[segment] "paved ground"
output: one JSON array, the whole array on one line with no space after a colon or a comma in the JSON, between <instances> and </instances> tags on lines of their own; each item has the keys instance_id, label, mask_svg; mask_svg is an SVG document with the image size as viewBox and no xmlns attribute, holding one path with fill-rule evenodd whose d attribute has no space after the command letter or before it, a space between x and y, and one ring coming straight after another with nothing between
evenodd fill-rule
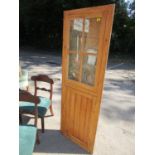
<instances>
[{"instance_id":1,"label":"paved ground","mask_svg":"<svg viewBox=\"0 0 155 155\"><path fill-rule=\"evenodd\" d=\"M128 63L120 61L109 60L107 69L104 90L104 95L102 101L99 120L94 151L94 155L134 155L134 136L135 138L134 124L135 118L134 91L135 87L134 86L135 82L134 65L128 61ZM34 155L46 155L69 154L77 154L82 155L87 153L77 145L61 135L59 131L60 127L60 120L61 86L61 56L59 56L53 52L50 53L46 52L40 54L35 51L30 51L20 50L20 60L21 64L24 68L29 70L29 76L34 75L39 73L43 73L47 74L54 79L55 85L54 83L53 105L55 116L53 117L47 117L45 122L46 130L44 134L40 134L41 144L36 146L34 151ZM31 83L30 91L33 92L33 84Z\"/></svg>"}]
</instances>

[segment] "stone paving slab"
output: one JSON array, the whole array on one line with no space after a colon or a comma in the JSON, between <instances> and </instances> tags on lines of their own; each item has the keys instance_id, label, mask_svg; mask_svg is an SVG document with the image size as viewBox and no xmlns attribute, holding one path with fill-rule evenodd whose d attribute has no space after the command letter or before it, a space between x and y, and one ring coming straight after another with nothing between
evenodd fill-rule
<instances>
[{"instance_id":1,"label":"stone paving slab","mask_svg":"<svg viewBox=\"0 0 155 155\"><path fill-rule=\"evenodd\" d=\"M104 89L104 95L102 98L100 113L97 131L95 144L94 151L93 155L135 155L134 150L135 124L134 126L135 118L135 91L135 87L134 83L135 79L134 64L130 63L113 61L110 60L108 64L106 73ZM55 54L49 53L40 53L29 51L20 50L20 62L23 68L27 69L29 72L29 77L38 74L43 73L48 75L54 79L53 107L55 115L54 117L47 117L45 120L45 126L46 130L44 134L40 134L41 144L36 146L33 155L50 155L65 154L76 155L89 154L81 148L65 137L60 133L60 119L61 97L61 60L61 56ZM32 83L30 81L30 92L34 92L34 88ZM33 120L31 118L30 122Z\"/></svg>"}]
</instances>

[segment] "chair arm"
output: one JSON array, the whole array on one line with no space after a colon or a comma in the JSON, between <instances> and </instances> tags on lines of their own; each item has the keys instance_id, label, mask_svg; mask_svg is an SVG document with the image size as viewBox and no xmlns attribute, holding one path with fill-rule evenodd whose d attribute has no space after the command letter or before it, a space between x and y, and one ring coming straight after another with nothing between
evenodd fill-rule
<instances>
[{"instance_id":1,"label":"chair arm","mask_svg":"<svg viewBox=\"0 0 155 155\"><path fill-rule=\"evenodd\" d=\"M38 104L40 101L39 97L35 96L34 96L28 92L23 90L19 90L19 101L22 101L31 102L35 104Z\"/></svg>"}]
</instances>

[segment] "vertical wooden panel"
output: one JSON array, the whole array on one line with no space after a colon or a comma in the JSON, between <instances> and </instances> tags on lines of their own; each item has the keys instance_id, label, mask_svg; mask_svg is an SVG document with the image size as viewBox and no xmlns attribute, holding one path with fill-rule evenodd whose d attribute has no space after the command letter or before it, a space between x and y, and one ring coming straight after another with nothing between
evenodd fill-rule
<instances>
[{"instance_id":1,"label":"vertical wooden panel","mask_svg":"<svg viewBox=\"0 0 155 155\"><path fill-rule=\"evenodd\" d=\"M86 97L82 97L81 105L80 114L80 123L81 121L80 125L80 129L79 134L80 132L79 138L81 141L85 141L83 129L85 128L85 123L86 109L87 109L86 104Z\"/></svg>"},{"instance_id":2,"label":"vertical wooden panel","mask_svg":"<svg viewBox=\"0 0 155 155\"><path fill-rule=\"evenodd\" d=\"M73 134L76 138L77 128L77 121L78 109L77 98L78 98L77 94L75 94L75 98L74 105L75 103L74 110L74 125L73 130Z\"/></svg>"},{"instance_id":3,"label":"vertical wooden panel","mask_svg":"<svg viewBox=\"0 0 155 155\"><path fill-rule=\"evenodd\" d=\"M64 131L67 132L68 126L68 119L66 119L65 118L67 118L68 112L68 108L70 107L68 107L69 93L69 89L66 89L65 92L66 100L65 101L64 108L64 121L63 125L64 127Z\"/></svg>"},{"instance_id":4,"label":"vertical wooden panel","mask_svg":"<svg viewBox=\"0 0 155 155\"><path fill-rule=\"evenodd\" d=\"M70 103L71 101L70 110L71 108L70 113L70 118L69 116L70 122L70 127L69 132L72 133L73 133L74 129L74 123L75 119L74 121L75 106L75 94L76 93L72 92L71 97Z\"/></svg>"}]
</instances>

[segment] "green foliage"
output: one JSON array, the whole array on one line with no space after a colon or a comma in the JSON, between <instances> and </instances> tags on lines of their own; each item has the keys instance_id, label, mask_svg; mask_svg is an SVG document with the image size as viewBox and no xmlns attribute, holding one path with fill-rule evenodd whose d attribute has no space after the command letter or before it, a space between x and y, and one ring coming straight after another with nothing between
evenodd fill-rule
<instances>
[{"instance_id":1,"label":"green foliage","mask_svg":"<svg viewBox=\"0 0 155 155\"><path fill-rule=\"evenodd\" d=\"M128 7L128 3L124 3L124 2L125 1L121 0L116 3L116 8L114 20L112 37L111 42L111 46L110 50L112 54L123 55L127 55L133 57L134 57L135 51L135 25L134 8L134 1L133 3L129 5L129 9Z\"/></svg>"},{"instance_id":2,"label":"green foliage","mask_svg":"<svg viewBox=\"0 0 155 155\"><path fill-rule=\"evenodd\" d=\"M124 0L52 0L20 0L20 6L19 11L20 15L19 19L20 25L20 45L27 45L36 47L49 48L61 49L62 45L62 41L63 19L63 11L66 10L74 9L93 6L103 5L111 3L116 3L116 8L114 20L113 30L110 51L111 54L125 54L129 55L134 56L134 46L135 42L134 35L135 20L134 11L134 2L131 4L125 3Z\"/></svg>"}]
</instances>

